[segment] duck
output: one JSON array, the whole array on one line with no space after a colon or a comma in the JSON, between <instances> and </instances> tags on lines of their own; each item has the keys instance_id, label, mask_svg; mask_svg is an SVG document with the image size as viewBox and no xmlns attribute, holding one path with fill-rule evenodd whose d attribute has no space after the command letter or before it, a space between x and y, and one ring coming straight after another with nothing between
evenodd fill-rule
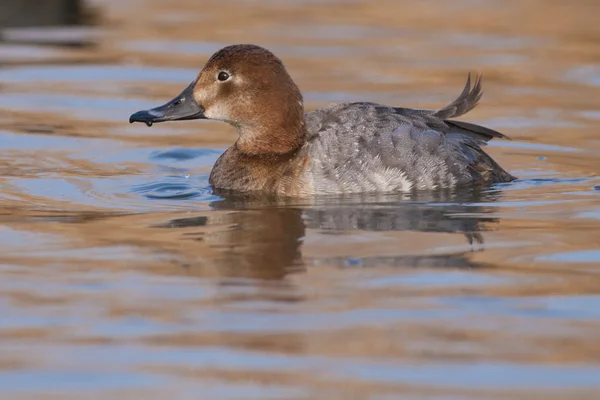
<instances>
[{"instance_id":1,"label":"duck","mask_svg":"<svg viewBox=\"0 0 600 400\"><path fill-rule=\"evenodd\" d=\"M465 87L455 100L440 109L423 109L396 107L370 102L350 102L335 104L305 113L302 93L289 74L282 61L266 48L251 44L238 44L224 47L211 56L195 79L177 96L165 104L154 108L133 113L129 119L129 123L140 122L150 126L160 122L201 119L224 121L238 130L238 138L215 162L208 181L214 190L293 197L366 193L407 193L426 190L449 189L472 185L510 182L517 178L506 171L482 149L493 138L508 139L504 134L483 126L454 119L474 109L483 95L481 75L476 77L472 86L469 72Z\"/></svg>"}]
</instances>

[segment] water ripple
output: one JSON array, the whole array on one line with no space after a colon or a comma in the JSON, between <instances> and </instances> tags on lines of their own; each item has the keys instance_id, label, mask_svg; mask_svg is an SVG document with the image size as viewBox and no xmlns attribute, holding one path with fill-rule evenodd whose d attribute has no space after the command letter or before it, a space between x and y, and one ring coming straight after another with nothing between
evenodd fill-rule
<instances>
[{"instance_id":1,"label":"water ripple","mask_svg":"<svg viewBox=\"0 0 600 400\"><path fill-rule=\"evenodd\" d=\"M196 179L190 180L190 178L179 176L167 176L163 181L157 182L151 182L134 186L132 189L133 192L143 195L145 198L153 200L173 200L196 199L208 200L217 199L218 197L212 195L210 186L202 186Z\"/></svg>"}]
</instances>

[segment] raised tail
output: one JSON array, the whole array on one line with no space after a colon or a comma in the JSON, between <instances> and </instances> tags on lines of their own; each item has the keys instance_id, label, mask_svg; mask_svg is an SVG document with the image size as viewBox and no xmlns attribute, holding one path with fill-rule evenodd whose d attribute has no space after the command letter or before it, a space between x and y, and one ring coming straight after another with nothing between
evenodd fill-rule
<instances>
[{"instance_id":1,"label":"raised tail","mask_svg":"<svg viewBox=\"0 0 600 400\"><path fill-rule=\"evenodd\" d=\"M442 108L435 111L433 115L443 120L451 118L455 118L465 114L476 107L483 94L482 89L482 75L476 76L474 85L471 89L471 74L469 73L466 84L463 90L456 100Z\"/></svg>"}]
</instances>

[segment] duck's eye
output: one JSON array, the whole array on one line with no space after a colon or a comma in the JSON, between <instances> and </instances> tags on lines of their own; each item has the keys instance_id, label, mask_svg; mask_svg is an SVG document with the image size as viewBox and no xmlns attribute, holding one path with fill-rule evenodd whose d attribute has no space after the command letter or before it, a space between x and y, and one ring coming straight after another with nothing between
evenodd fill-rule
<instances>
[{"instance_id":1,"label":"duck's eye","mask_svg":"<svg viewBox=\"0 0 600 400\"><path fill-rule=\"evenodd\" d=\"M218 75L218 80L220 81L224 81L228 80L230 76L227 72L221 71Z\"/></svg>"}]
</instances>

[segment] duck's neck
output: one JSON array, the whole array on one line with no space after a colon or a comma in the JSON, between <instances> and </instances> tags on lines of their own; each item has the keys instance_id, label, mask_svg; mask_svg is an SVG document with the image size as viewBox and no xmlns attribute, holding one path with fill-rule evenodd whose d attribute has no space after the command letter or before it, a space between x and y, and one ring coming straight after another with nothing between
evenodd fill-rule
<instances>
[{"instance_id":1,"label":"duck's neck","mask_svg":"<svg viewBox=\"0 0 600 400\"><path fill-rule=\"evenodd\" d=\"M236 143L236 147L242 152L248 155L282 155L295 151L301 147L306 141L305 127L305 120L302 104L278 116L271 115L267 121L251 122L237 127L240 136Z\"/></svg>"}]
</instances>

